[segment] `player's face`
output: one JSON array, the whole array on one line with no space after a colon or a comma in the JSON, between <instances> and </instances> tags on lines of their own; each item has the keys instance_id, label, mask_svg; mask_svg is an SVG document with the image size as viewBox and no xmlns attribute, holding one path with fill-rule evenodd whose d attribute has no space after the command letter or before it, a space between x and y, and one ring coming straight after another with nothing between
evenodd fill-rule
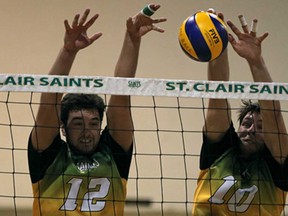
<instances>
[{"instance_id":1,"label":"player's face","mask_svg":"<svg viewBox=\"0 0 288 216\"><path fill-rule=\"evenodd\" d=\"M240 147L243 154L247 156L257 153L262 150L265 144L264 143L264 139L262 129L262 119L261 114L257 113L248 113L244 118L242 122L239 126L238 133L238 135L241 141Z\"/></svg>"},{"instance_id":2,"label":"player's face","mask_svg":"<svg viewBox=\"0 0 288 216\"><path fill-rule=\"evenodd\" d=\"M96 150L100 138L101 124L99 113L97 110L80 110L78 111L70 111L69 114L66 127L64 134L66 137L68 143L73 146L74 149L83 154L88 154L92 153Z\"/></svg>"}]
</instances>

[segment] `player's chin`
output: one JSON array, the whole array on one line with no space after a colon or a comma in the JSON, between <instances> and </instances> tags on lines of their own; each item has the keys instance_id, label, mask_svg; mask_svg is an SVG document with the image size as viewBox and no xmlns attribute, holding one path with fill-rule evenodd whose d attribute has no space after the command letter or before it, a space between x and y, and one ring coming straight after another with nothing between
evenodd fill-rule
<instances>
[{"instance_id":1,"label":"player's chin","mask_svg":"<svg viewBox=\"0 0 288 216\"><path fill-rule=\"evenodd\" d=\"M246 153L251 153L249 152L253 153L256 150L257 146L255 142L253 142L250 140L240 140L242 141L240 145L240 147L243 153L245 152Z\"/></svg>"},{"instance_id":2,"label":"player's chin","mask_svg":"<svg viewBox=\"0 0 288 216\"><path fill-rule=\"evenodd\" d=\"M253 144L255 143L250 140L247 140L243 139L240 141L242 141L242 145L247 146L255 145Z\"/></svg>"},{"instance_id":3,"label":"player's chin","mask_svg":"<svg viewBox=\"0 0 288 216\"><path fill-rule=\"evenodd\" d=\"M241 148L241 153L246 156L248 157L252 156L256 154L256 155L258 154L260 150L258 146L254 143L245 143L247 144L242 143Z\"/></svg>"},{"instance_id":4,"label":"player's chin","mask_svg":"<svg viewBox=\"0 0 288 216\"><path fill-rule=\"evenodd\" d=\"M92 145L85 145L84 147L83 145L81 150L83 154L90 154L94 153L95 149L96 151L96 146Z\"/></svg>"}]
</instances>

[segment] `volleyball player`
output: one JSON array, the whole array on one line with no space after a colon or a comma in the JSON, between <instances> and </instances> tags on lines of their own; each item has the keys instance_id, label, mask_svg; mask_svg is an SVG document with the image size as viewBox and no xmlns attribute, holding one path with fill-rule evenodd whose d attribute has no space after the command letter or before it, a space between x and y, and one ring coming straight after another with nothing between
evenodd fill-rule
<instances>
[{"instance_id":1,"label":"volleyball player","mask_svg":"<svg viewBox=\"0 0 288 216\"><path fill-rule=\"evenodd\" d=\"M286 128L281 111L280 102L275 100L260 100L257 102L246 101L240 110L238 118L239 122L238 131L235 130L231 118L231 108L227 99L209 99L209 102L203 129L203 141L200 158L200 173L194 199L193 216L201 215L274 215L272 216L280 215L285 206L286 192L288 189L288 141ZM240 31L230 20L227 23L237 38L229 34L229 41L233 49L238 55L246 60L249 66L254 82L273 82L265 64L265 62L261 53L262 43L269 33L258 36L256 34L256 28L257 20L255 19L250 31L248 28L244 16L239 16L244 31ZM209 63L208 68L208 80L215 81L229 81L229 67L227 49L219 58ZM223 19L223 13L217 15Z\"/></svg>"},{"instance_id":2,"label":"volleyball player","mask_svg":"<svg viewBox=\"0 0 288 216\"><path fill-rule=\"evenodd\" d=\"M34 127L29 140L28 149L28 156L30 173L34 194L33 215L123 215L126 195L126 186L132 154L133 132L133 127L130 109L130 96L111 95L107 110L107 125L102 132L102 123L105 106L103 100L99 96L91 94L66 94L62 100L62 93L42 93L41 100ZM151 31L163 32L164 30L154 25L165 21L165 18L154 19L150 17L161 5L151 4L135 15L127 19L125 36L123 46L114 73L115 77L134 77L136 72L141 37ZM88 8L82 16L76 15L70 26L66 19L64 23L66 31L64 39L64 45L49 73L51 75L68 75L73 62L78 52L87 47L100 38L102 33L98 32L91 37L87 36L87 31L98 18L98 14L87 20L90 11ZM66 141L62 140L60 134L60 127Z\"/></svg>"}]
</instances>

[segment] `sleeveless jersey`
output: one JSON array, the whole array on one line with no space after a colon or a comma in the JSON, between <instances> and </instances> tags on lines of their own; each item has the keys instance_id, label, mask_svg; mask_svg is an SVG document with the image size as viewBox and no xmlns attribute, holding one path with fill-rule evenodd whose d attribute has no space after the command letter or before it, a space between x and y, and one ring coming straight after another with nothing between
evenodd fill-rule
<instances>
[{"instance_id":1,"label":"sleeveless jersey","mask_svg":"<svg viewBox=\"0 0 288 216\"><path fill-rule=\"evenodd\" d=\"M275 216L280 215L285 205L286 193L282 188L287 188L287 177L283 181L281 188L275 185L272 174L271 169L275 169L274 175L281 172L280 165L267 165L266 156L259 156L250 161L243 162L243 160L239 159L236 144L239 140L234 128L233 124L220 143L209 143L205 136L201 152L200 168L201 168L194 197L192 213L193 216L215 215L242 216L246 215L251 216ZM287 159L284 168L287 169ZM244 167L242 163L246 163Z\"/></svg>"},{"instance_id":2,"label":"sleeveless jersey","mask_svg":"<svg viewBox=\"0 0 288 216\"><path fill-rule=\"evenodd\" d=\"M194 199L193 216L214 215L235 215L239 216L243 215L264 216L272 216L281 215L285 203L286 193L279 188L275 186L268 167L267 167L262 158L251 163L249 167L249 171L244 178L239 171L239 165L235 159L236 155L234 149L228 151L209 168L201 171L198 181Z\"/></svg>"},{"instance_id":3,"label":"sleeveless jersey","mask_svg":"<svg viewBox=\"0 0 288 216\"><path fill-rule=\"evenodd\" d=\"M101 144L101 151L98 151L88 158L82 156L74 157L66 143L64 143L52 164L47 169L43 177L37 182L32 182L32 186L34 195L33 214L35 216L41 215L66 216L92 215L98 216L103 215L120 216L124 214L124 207L126 195L126 187L127 179L121 177L109 146L105 144Z\"/></svg>"}]
</instances>

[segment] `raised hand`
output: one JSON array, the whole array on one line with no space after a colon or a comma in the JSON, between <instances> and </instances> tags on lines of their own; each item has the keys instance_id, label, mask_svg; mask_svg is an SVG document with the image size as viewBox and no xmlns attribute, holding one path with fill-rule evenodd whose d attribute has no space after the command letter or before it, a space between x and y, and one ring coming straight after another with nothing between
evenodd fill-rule
<instances>
[{"instance_id":1,"label":"raised hand","mask_svg":"<svg viewBox=\"0 0 288 216\"><path fill-rule=\"evenodd\" d=\"M139 38L141 37L152 30L155 31L156 31L161 33L165 31L162 29L153 24L164 22L168 19L164 18L162 18L152 19L151 16L153 13L157 11L160 7L160 5L156 4L150 4L149 6L150 10L152 10L153 11L151 15L145 15L143 12L143 10L132 17L129 17L126 23L127 31L132 38Z\"/></svg>"},{"instance_id":2,"label":"raised hand","mask_svg":"<svg viewBox=\"0 0 288 216\"><path fill-rule=\"evenodd\" d=\"M255 19L254 19L252 23L251 30L248 29L247 24L243 15L240 15L239 18L242 25L243 32L240 31L231 21L227 21L227 23L231 29L237 37L237 39L234 38L232 34L229 34L229 41L233 48L239 56L243 57L244 58L248 61L254 61L258 60L261 55L262 50L261 49L261 43L267 38L268 34L269 33L265 33L260 36L257 37L256 32L256 26L259 20Z\"/></svg>"},{"instance_id":3,"label":"raised hand","mask_svg":"<svg viewBox=\"0 0 288 216\"><path fill-rule=\"evenodd\" d=\"M71 27L66 19L64 22L64 25L66 30L64 38L64 49L66 49L66 51L72 52L76 52L90 45L96 40L103 35L99 32L95 34L90 37L88 37L87 32L88 29L93 25L97 18L98 18L99 14L95 14L91 19L86 22L88 16L90 12L91 11L87 8L80 19L80 14L76 14L73 21Z\"/></svg>"}]
</instances>

